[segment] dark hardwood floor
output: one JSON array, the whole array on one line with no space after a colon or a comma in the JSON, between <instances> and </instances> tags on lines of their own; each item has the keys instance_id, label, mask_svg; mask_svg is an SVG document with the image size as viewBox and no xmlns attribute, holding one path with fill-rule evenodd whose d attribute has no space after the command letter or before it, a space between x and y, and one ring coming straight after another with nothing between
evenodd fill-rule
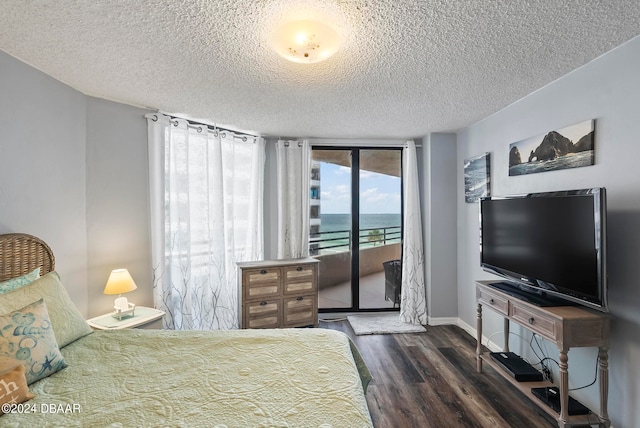
<instances>
[{"instance_id":1,"label":"dark hardwood floor","mask_svg":"<svg viewBox=\"0 0 640 428\"><path fill-rule=\"evenodd\" d=\"M491 368L485 365L481 374L476 372L475 348L476 340L458 326L429 326L426 333L355 336L348 321L326 322L321 321L319 327L343 331L350 336L358 348L369 368L374 379L368 387L366 397L375 428L402 428L417 427L421 428L470 427L536 427L547 428L557 426L557 422L537 407Z\"/></svg>"}]
</instances>

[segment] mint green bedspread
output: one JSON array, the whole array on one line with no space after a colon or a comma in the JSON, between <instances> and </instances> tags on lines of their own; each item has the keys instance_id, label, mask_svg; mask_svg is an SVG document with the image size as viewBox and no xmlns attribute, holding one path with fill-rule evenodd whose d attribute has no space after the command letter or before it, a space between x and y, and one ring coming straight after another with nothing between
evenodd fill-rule
<instances>
[{"instance_id":1,"label":"mint green bedspread","mask_svg":"<svg viewBox=\"0 0 640 428\"><path fill-rule=\"evenodd\" d=\"M183 332L139 329L135 330L97 331L63 348L62 353L69 367L32 385L30 389L37 397L27 403L33 407L29 413L0 415L0 426L7 427L236 427L372 427L364 392L370 376L357 351L353 352L348 337L337 331L322 329L258 330Z\"/></svg>"}]
</instances>

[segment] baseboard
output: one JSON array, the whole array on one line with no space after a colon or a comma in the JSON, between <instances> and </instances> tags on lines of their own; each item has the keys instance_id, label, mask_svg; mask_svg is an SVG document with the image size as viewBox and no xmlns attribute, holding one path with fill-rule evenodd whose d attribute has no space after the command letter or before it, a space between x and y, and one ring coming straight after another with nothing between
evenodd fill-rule
<instances>
[{"instance_id":1,"label":"baseboard","mask_svg":"<svg viewBox=\"0 0 640 428\"><path fill-rule=\"evenodd\" d=\"M437 325L457 325L459 319L455 317L442 317L438 318L428 317L428 325L436 326Z\"/></svg>"},{"instance_id":2,"label":"baseboard","mask_svg":"<svg viewBox=\"0 0 640 428\"><path fill-rule=\"evenodd\" d=\"M455 325L456 325L464 330L470 335L475 338L476 338L477 334L477 330L459 318L457 318L456 321Z\"/></svg>"}]
</instances>

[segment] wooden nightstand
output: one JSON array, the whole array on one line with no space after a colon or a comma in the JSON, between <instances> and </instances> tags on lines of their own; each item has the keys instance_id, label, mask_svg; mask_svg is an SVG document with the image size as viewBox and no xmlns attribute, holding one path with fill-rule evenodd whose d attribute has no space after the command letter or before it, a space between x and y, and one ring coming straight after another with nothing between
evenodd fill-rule
<instances>
[{"instance_id":1,"label":"wooden nightstand","mask_svg":"<svg viewBox=\"0 0 640 428\"><path fill-rule=\"evenodd\" d=\"M111 313L88 319L87 322L92 328L103 330L112 330L132 328L136 328L160 319L165 315L165 312L157 309L139 306L135 306L135 315L132 317L126 318L119 320L113 317Z\"/></svg>"}]
</instances>

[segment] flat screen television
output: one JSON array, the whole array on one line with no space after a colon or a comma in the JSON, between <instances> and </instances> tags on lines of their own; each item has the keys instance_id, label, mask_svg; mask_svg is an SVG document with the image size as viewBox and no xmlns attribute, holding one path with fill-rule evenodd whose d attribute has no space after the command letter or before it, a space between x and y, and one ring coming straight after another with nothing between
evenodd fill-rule
<instances>
[{"instance_id":1,"label":"flat screen television","mask_svg":"<svg viewBox=\"0 0 640 428\"><path fill-rule=\"evenodd\" d=\"M606 233L606 188L593 188L579 190L539 193L502 197L485 197L480 200L480 239L481 265L484 270L501 276L506 279L496 286L535 304L546 305L577 304L607 312Z\"/></svg>"}]
</instances>

